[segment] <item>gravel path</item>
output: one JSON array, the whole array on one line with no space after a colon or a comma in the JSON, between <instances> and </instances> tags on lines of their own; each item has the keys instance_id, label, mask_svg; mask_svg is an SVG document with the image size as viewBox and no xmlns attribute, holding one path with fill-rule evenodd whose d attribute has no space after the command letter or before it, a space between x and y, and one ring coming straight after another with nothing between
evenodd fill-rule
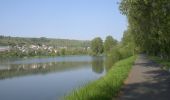
<instances>
[{"instance_id":1,"label":"gravel path","mask_svg":"<svg viewBox=\"0 0 170 100\"><path fill-rule=\"evenodd\" d=\"M125 85L122 89L118 98L116 99L119 100L170 100L170 73L161 69L160 66L153 62L147 59L148 58L144 55L140 55L138 59L136 61L126 81L125 80Z\"/></svg>"}]
</instances>

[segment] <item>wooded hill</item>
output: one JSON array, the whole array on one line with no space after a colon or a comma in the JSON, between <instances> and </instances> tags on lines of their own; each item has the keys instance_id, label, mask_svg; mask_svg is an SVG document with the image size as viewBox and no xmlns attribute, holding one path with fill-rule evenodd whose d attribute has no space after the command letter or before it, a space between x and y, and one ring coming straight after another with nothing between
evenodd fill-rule
<instances>
[{"instance_id":1,"label":"wooded hill","mask_svg":"<svg viewBox=\"0 0 170 100\"><path fill-rule=\"evenodd\" d=\"M0 35L0 44L1 46L5 46L10 45L10 46L21 45L32 45L30 44L39 45L47 45L57 47L65 47L63 46L70 47L90 47L90 41L86 40L88 41L82 40L77 40L61 39L55 39L42 37L40 38L32 38L18 37L4 36Z\"/></svg>"}]
</instances>

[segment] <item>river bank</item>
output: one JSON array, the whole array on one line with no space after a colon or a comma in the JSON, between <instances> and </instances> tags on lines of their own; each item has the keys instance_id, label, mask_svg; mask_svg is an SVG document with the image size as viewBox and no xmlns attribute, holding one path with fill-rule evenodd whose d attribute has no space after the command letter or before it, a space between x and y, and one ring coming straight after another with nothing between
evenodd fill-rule
<instances>
[{"instance_id":1,"label":"river bank","mask_svg":"<svg viewBox=\"0 0 170 100\"><path fill-rule=\"evenodd\" d=\"M136 58L136 56L134 56L121 60L114 64L107 74L101 78L86 85L84 87L77 90L75 90L70 94L69 95L64 97L65 100L107 100L111 99L117 95L121 88L125 79L126 79L131 68Z\"/></svg>"}]
</instances>

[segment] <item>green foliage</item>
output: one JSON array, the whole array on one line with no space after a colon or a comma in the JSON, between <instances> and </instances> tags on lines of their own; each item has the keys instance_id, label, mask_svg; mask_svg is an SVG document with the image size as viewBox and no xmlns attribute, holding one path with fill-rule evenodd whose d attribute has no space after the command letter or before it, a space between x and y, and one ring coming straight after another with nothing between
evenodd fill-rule
<instances>
[{"instance_id":1,"label":"green foliage","mask_svg":"<svg viewBox=\"0 0 170 100\"><path fill-rule=\"evenodd\" d=\"M61 49L61 55L65 55L66 54L66 50L64 49L65 48Z\"/></svg>"},{"instance_id":2,"label":"green foliage","mask_svg":"<svg viewBox=\"0 0 170 100\"><path fill-rule=\"evenodd\" d=\"M128 30L132 35L134 39L135 44L142 52L146 52L148 54L157 56L161 56L162 58L166 58L166 59L170 57L170 38L169 40L170 34L170 12L169 14L170 8L170 0L121 0L120 7L121 12L126 15L128 19L129 25Z\"/></svg>"},{"instance_id":3,"label":"green foliage","mask_svg":"<svg viewBox=\"0 0 170 100\"><path fill-rule=\"evenodd\" d=\"M129 31L125 31L122 39L121 42L119 42L115 47L114 45L110 51L107 56L111 57L113 60L113 62L115 62L121 59L123 59L133 55L137 53L137 49L134 43L134 40L130 32Z\"/></svg>"},{"instance_id":4,"label":"green foliage","mask_svg":"<svg viewBox=\"0 0 170 100\"><path fill-rule=\"evenodd\" d=\"M38 45L43 45L43 44L45 45L57 47L65 47L63 46L70 47L90 47L90 41L73 40L65 39L55 39L42 37L40 38L26 38L18 37L2 36L0 34L0 45L4 46L8 45L6 46L11 45L9 46L21 45L33 45L31 44Z\"/></svg>"},{"instance_id":5,"label":"green foliage","mask_svg":"<svg viewBox=\"0 0 170 100\"><path fill-rule=\"evenodd\" d=\"M93 55L98 55L103 53L103 42L101 38L99 37L94 38L91 42L91 47Z\"/></svg>"},{"instance_id":6,"label":"green foliage","mask_svg":"<svg viewBox=\"0 0 170 100\"><path fill-rule=\"evenodd\" d=\"M110 100L117 96L118 92L121 88L123 84L123 83L127 76L136 58L135 56L125 59L120 61L115 64L114 65L105 76L95 81L88 84L82 88L76 90L69 95L64 98L64 99L69 100Z\"/></svg>"},{"instance_id":7,"label":"green foliage","mask_svg":"<svg viewBox=\"0 0 170 100\"><path fill-rule=\"evenodd\" d=\"M105 53L108 53L113 47L117 45L117 40L113 39L113 37L111 36L107 36L105 41L104 44L104 49Z\"/></svg>"}]
</instances>

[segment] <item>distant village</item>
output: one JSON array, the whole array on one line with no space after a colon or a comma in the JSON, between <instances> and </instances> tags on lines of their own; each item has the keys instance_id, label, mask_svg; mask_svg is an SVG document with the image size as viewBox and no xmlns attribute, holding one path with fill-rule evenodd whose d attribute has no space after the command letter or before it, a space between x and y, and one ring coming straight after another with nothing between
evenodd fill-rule
<instances>
[{"instance_id":1,"label":"distant village","mask_svg":"<svg viewBox=\"0 0 170 100\"><path fill-rule=\"evenodd\" d=\"M9 46L0 46L0 52L13 52L11 51L19 52L23 54L26 53L24 54L29 54L31 53L35 55L38 54L36 55L40 55L40 52L42 56L42 53L55 54L53 55L57 54L64 55L66 54L64 53L72 50L72 52L74 52L73 50L79 50L80 52L82 51L86 51L90 50L90 47L79 47L69 48L66 46L59 46L57 47L45 45L36 45L30 44L32 45L25 45L19 46L21 45Z\"/></svg>"},{"instance_id":2,"label":"distant village","mask_svg":"<svg viewBox=\"0 0 170 100\"><path fill-rule=\"evenodd\" d=\"M15 49L16 49L22 52L23 54L24 52L27 53L31 50L31 51L35 51L36 54L38 52L36 51L42 50L43 51L44 50L45 51L57 53L57 49L52 46L43 45L41 46L37 45L33 45L25 46L27 45L19 46L17 45L12 48ZM61 49L67 49L67 47L61 47Z\"/></svg>"}]
</instances>

